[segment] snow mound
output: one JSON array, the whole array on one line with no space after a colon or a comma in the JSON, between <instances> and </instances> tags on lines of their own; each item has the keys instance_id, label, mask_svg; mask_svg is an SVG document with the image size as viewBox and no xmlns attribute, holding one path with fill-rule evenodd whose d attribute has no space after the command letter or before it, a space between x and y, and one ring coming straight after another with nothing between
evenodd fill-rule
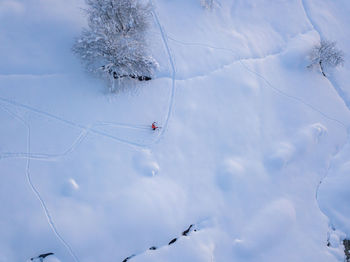
<instances>
[{"instance_id":1,"label":"snow mound","mask_svg":"<svg viewBox=\"0 0 350 262\"><path fill-rule=\"evenodd\" d=\"M154 176L158 174L160 168L154 156L150 150L146 149L137 152L133 160L135 169L141 174L144 176L150 177Z\"/></svg>"},{"instance_id":2,"label":"snow mound","mask_svg":"<svg viewBox=\"0 0 350 262\"><path fill-rule=\"evenodd\" d=\"M66 180L62 186L62 194L65 196L72 196L75 192L79 190L79 185L76 181L76 180L72 178L68 178L70 179Z\"/></svg>"},{"instance_id":3,"label":"snow mound","mask_svg":"<svg viewBox=\"0 0 350 262\"><path fill-rule=\"evenodd\" d=\"M323 125L320 123L316 123L309 125L306 127L301 129L298 133L295 139L294 144L298 151L298 153L304 153L309 152L314 149L316 145L322 142L325 138L328 132L327 128Z\"/></svg>"},{"instance_id":4,"label":"snow mound","mask_svg":"<svg viewBox=\"0 0 350 262\"><path fill-rule=\"evenodd\" d=\"M220 188L225 191L229 191L233 189L235 184L240 182L241 179L244 178L246 170L245 171L244 163L241 159L233 157L232 158L228 158L224 160L219 169L217 173L217 183L219 187Z\"/></svg>"},{"instance_id":5,"label":"snow mound","mask_svg":"<svg viewBox=\"0 0 350 262\"><path fill-rule=\"evenodd\" d=\"M268 171L279 171L289 163L293 157L295 153L295 147L291 144L287 142L282 142L273 147L272 152L266 155L264 160L264 164Z\"/></svg>"}]
</instances>

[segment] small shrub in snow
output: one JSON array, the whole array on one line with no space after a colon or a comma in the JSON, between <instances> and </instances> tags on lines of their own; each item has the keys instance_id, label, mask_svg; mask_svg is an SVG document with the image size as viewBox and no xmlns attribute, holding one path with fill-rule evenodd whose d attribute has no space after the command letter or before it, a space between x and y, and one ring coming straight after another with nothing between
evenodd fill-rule
<instances>
[{"instance_id":1,"label":"small shrub in snow","mask_svg":"<svg viewBox=\"0 0 350 262\"><path fill-rule=\"evenodd\" d=\"M319 66L323 76L327 77L326 76L325 72L326 68L333 67L342 66L344 62L344 55L342 51L336 48L336 42L332 42L327 40L321 40L320 44L316 45L313 49L310 55L311 64L307 67L311 68L309 67Z\"/></svg>"},{"instance_id":2,"label":"small shrub in snow","mask_svg":"<svg viewBox=\"0 0 350 262\"><path fill-rule=\"evenodd\" d=\"M214 0L201 0L201 5L202 7L210 10L212 9L214 4Z\"/></svg>"},{"instance_id":3,"label":"small shrub in snow","mask_svg":"<svg viewBox=\"0 0 350 262\"><path fill-rule=\"evenodd\" d=\"M89 71L96 73L101 73L111 79L114 85L115 79L133 78L141 81L150 80L157 66L157 62L147 53L146 34L151 14L150 5L140 3L136 0L85 0L87 5L86 12L88 16L88 28L84 29L80 37L75 43L73 47L73 52L77 54L82 60Z\"/></svg>"}]
</instances>

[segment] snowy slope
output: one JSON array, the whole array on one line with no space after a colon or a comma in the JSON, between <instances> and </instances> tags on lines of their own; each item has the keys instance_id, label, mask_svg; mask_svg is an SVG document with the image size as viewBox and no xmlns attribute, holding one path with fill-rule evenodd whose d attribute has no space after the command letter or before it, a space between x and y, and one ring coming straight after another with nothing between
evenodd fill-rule
<instances>
[{"instance_id":1,"label":"snowy slope","mask_svg":"<svg viewBox=\"0 0 350 262\"><path fill-rule=\"evenodd\" d=\"M350 146L348 135L350 115L349 63L333 72L327 81L319 72L306 69L308 52L321 37L336 40L348 59L350 36L348 32L350 4L345 0L301 0L279 1L253 0L220 0L212 11L204 10L197 0L153 1L153 22L149 37L154 54L161 65L156 80L146 83L131 82L129 90L115 94L107 94L104 82L85 74L69 48L85 23L83 0L5 0L0 3L1 40L0 85L0 182L0 261L25 261L41 253L54 252L46 261L121 261L130 255L138 254L129 261L281 261L343 261L344 255L341 239L350 236L350 226L348 201L350 180L348 179ZM197 230L169 245L169 241L180 236L191 223ZM156 120L163 128L154 133L148 126ZM154 245L158 250L147 250Z\"/></svg>"}]
</instances>

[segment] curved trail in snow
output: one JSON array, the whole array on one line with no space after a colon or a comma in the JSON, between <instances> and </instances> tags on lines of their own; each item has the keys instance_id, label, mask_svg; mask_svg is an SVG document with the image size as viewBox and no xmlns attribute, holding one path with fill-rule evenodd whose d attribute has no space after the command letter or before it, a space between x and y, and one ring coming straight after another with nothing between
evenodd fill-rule
<instances>
[{"instance_id":1,"label":"curved trail in snow","mask_svg":"<svg viewBox=\"0 0 350 262\"><path fill-rule=\"evenodd\" d=\"M243 67L245 67L247 71L248 71L257 76L264 81L267 86L268 86L277 93L281 95L296 101L304 105L323 116L323 117L336 123L347 129L347 128L346 124L339 120L328 115L317 108L311 104L295 96L289 94L275 87L263 76L255 71L251 69L245 64L241 61L239 61Z\"/></svg>"},{"instance_id":2,"label":"curved trail in snow","mask_svg":"<svg viewBox=\"0 0 350 262\"><path fill-rule=\"evenodd\" d=\"M139 130L144 131L149 131L150 127L143 125L130 125L111 122L98 122L92 125L81 131L81 132L71 145L65 150L61 153L54 154L40 153L32 153L28 154L27 152L6 152L0 153L0 159L13 158L29 158L33 160L54 161L64 157L68 155L74 151L87 137L90 131L93 127L106 126L118 127L123 128ZM145 148L148 144L144 144Z\"/></svg>"},{"instance_id":3,"label":"curved trail in snow","mask_svg":"<svg viewBox=\"0 0 350 262\"><path fill-rule=\"evenodd\" d=\"M318 204L319 209L325 217L327 217L329 221L329 231L334 229L331 219L327 214L323 212L320 206L318 197L319 195L319 191L320 187L325 179L328 177L330 171L333 166L333 162L336 157L342 152L345 146L349 143L350 143L350 127L345 126L347 133L347 139L345 143L331 156L330 160L329 165L324 175L320 180L316 188L315 197ZM303 9L306 17L312 27L318 34L321 40L322 39L326 39L321 32L321 30L313 20L310 14L308 5L307 4L305 0L300 0ZM341 89L341 88L336 85L332 79L325 77L328 82L329 82L336 92L347 108L350 113L350 103Z\"/></svg>"},{"instance_id":4,"label":"curved trail in snow","mask_svg":"<svg viewBox=\"0 0 350 262\"><path fill-rule=\"evenodd\" d=\"M135 125L119 123L104 121L98 121L100 122L95 122L97 123L92 126L111 126L123 128L129 129L142 130L148 130L148 132L151 128L150 125Z\"/></svg>"},{"instance_id":5,"label":"curved trail in snow","mask_svg":"<svg viewBox=\"0 0 350 262\"><path fill-rule=\"evenodd\" d=\"M34 78L43 78L59 76L63 76L65 74L61 73L55 73L37 74L25 73L22 73L18 74L0 74L0 78L10 78L14 77L15 78L22 77L22 78L24 77L29 78L27 77Z\"/></svg>"},{"instance_id":6,"label":"curved trail in snow","mask_svg":"<svg viewBox=\"0 0 350 262\"><path fill-rule=\"evenodd\" d=\"M69 244L61 235L58 231L54 221L53 220L45 202L37 188L35 186L32 180L30 172L30 159L31 158L27 157L26 171L26 175L27 181L32 191L39 201L41 205L47 219L49 225L53 232L67 250L74 260L74 261L79 262L78 258L75 254L72 248ZM22 122L27 129L27 154L29 157L31 150L31 131L29 123L22 118L16 114L7 109L6 107L0 106L4 111L11 115L15 118Z\"/></svg>"},{"instance_id":7,"label":"curved trail in snow","mask_svg":"<svg viewBox=\"0 0 350 262\"><path fill-rule=\"evenodd\" d=\"M172 76L171 75L172 80L172 84L170 98L167 115L166 116L165 120L158 136L154 141L152 144L155 143L159 142L159 141L164 134L168 126L169 121L172 113L175 101L176 81L176 70L173 56L172 56L170 48L168 43L166 31L163 28L161 24L158 16L156 12L154 4L152 0L150 0L150 3L152 7L152 13L156 23L160 31L161 37L167 52L169 61L171 66Z\"/></svg>"},{"instance_id":8,"label":"curved trail in snow","mask_svg":"<svg viewBox=\"0 0 350 262\"><path fill-rule=\"evenodd\" d=\"M70 146L63 153L53 154L38 153L18 152L15 153L9 152L0 153L0 161L1 159L12 158L29 158L33 160L37 160L52 161L57 160L66 156L74 151L83 141L86 138L88 134L88 130L83 130L80 134Z\"/></svg>"},{"instance_id":9,"label":"curved trail in snow","mask_svg":"<svg viewBox=\"0 0 350 262\"><path fill-rule=\"evenodd\" d=\"M184 78L176 78L176 80L186 80L193 79L193 78L206 76L223 68L224 67L228 66L240 61L247 60L262 60L271 57L279 55L286 51L288 46L288 42L286 41L283 47L281 47L278 51L269 53L263 56L256 56L246 57L238 56L236 52L229 48L222 47L218 47L211 45L202 43L188 42L181 41L172 37L168 35L167 34L167 38L172 41L179 44L183 45L194 46L198 46L215 50L226 51L231 53L235 56L233 61L232 59L230 63L228 63L223 65L204 74L192 76ZM314 31L313 29L296 34L288 39L289 41L294 39L299 36Z\"/></svg>"}]
</instances>

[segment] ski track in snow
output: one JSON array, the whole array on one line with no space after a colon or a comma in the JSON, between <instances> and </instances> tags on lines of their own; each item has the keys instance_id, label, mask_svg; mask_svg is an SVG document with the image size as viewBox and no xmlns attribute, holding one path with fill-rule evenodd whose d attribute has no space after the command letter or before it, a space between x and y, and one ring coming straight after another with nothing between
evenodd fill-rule
<instances>
[{"instance_id":1,"label":"ski track in snow","mask_svg":"<svg viewBox=\"0 0 350 262\"><path fill-rule=\"evenodd\" d=\"M251 73L257 76L265 82L265 84L277 93L285 97L289 98L302 104L316 112L323 116L325 118L334 122L338 124L347 130L347 128L346 124L339 120L328 115L317 108L311 104L295 96L290 95L287 93L275 87L263 76L255 71L251 69L245 64L244 65L243 61L239 61L243 67L244 67Z\"/></svg>"},{"instance_id":2,"label":"ski track in snow","mask_svg":"<svg viewBox=\"0 0 350 262\"><path fill-rule=\"evenodd\" d=\"M262 60L271 57L277 56L283 53L287 50L288 44L287 40L283 47L279 50L275 52L270 53L263 56L258 56L244 57L238 56L236 52L229 48L222 47L218 47L211 45L202 43L186 42L178 40L173 37L168 35L167 38L172 41L178 43L182 45L194 46L198 46L215 50L217 50L229 52L235 55L235 59L230 62L210 71L210 72L201 75L197 75L185 78L178 78L175 80L182 80L182 81L186 80L195 79L194 78L206 76L214 72L218 71L227 66L229 66L240 61L247 60L245 61L252 60ZM312 31L314 31L312 28L311 30L307 30L289 38L289 41L292 40L301 35L306 34Z\"/></svg>"},{"instance_id":3,"label":"ski track in snow","mask_svg":"<svg viewBox=\"0 0 350 262\"><path fill-rule=\"evenodd\" d=\"M70 147L62 153L56 154L35 153L21 152L13 153L9 152L5 152L0 154L0 161L1 159L10 158L29 158L33 160L39 160L52 161L57 160L66 156L74 151L82 142L87 136L88 134L88 129L84 130L80 133L80 134L75 140Z\"/></svg>"},{"instance_id":4,"label":"ski track in snow","mask_svg":"<svg viewBox=\"0 0 350 262\"><path fill-rule=\"evenodd\" d=\"M150 130L150 126L146 125L133 125L129 124L117 123L113 122L99 121L93 126L112 126L124 128L130 129L141 130Z\"/></svg>"},{"instance_id":5,"label":"ski track in snow","mask_svg":"<svg viewBox=\"0 0 350 262\"><path fill-rule=\"evenodd\" d=\"M30 157L26 157L27 161L26 168L26 175L27 181L30 187L34 194L38 199L41 205L47 219L49 225L53 232L59 240L65 247L74 260L74 261L79 262L78 258L75 254L72 248L69 244L61 235L58 231L54 221L53 220L45 202L37 188L35 186L31 178L30 169ZM23 124L27 129L27 155L30 156L31 148L31 132L30 125L26 120L14 113L9 110L5 107L4 106L0 106L2 110L13 116L15 118L22 122Z\"/></svg>"},{"instance_id":6,"label":"ski track in snow","mask_svg":"<svg viewBox=\"0 0 350 262\"><path fill-rule=\"evenodd\" d=\"M0 78L14 78L23 77L40 78L53 77L58 76L62 76L66 74L60 73L49 73L39 74L23 73L19 74L13 73L15 74L0 74Z\"/></svg>"},{"instance_id":7,"label":"ski track in snow","mask_svg":"<svg viewBox=\"0 0 350 262\"><path fill-rule=\"evenodd\" d=\"M89 130L89 132L104 137L109 138L123 144L129 145L137 148L140 149L147 147L151 145L151 143L146 143L144 144L131 141L117 137L105 132L98 130L94 128L90 128L87 126L68 120L45 111L40 110L36 108L20 103L6 98L0 97L0 101L4 102L4 103L12 105L16 107L19 107L46 117L57 120L57 121L62 122L68 125L81 130ZM114 123L115 125L132 128L136 129L137 127L135 126L123 124ZM92 125L93 126L97 126L100 124L96 123L98 124ZM144 129L144 127L140 128L138 129ZM102 125L107 125L107 123L106 123ZM109 125L111 124L110 122Z\"/></svg>"},{"instance_id":8,"label":"ski track in snow","mask_svg":"<svg viewBox=\"0 0 350 262\"><path fill-rule=\"evenodd\" d=\"M0 159L11 158L26 158L28 157L34 160L54 161L64 157L71 153L85 140L89 133L92 127L105 126L110 126L131 129L142 130L146 131L150 130L150 127L143 125L130 125L111 122L97 122L97 123L82 130L82 131L71 145L64 152L56 154L34 153L29 154L25 152L6 152L0 153Z\"/></svg>"},{"instance_id":9,"label":"ski track in snow","mask_svg":"<svg viewBox=\"0 0 350 262\"><path fill-rule=\"evenodd\" d=\"M171 67L172 75L171 77L172 79L171 94L170 94L168 110L165 120L159 135L155 141L152 143L156 143L159 142L161 138L164 134L168 126L169 121L172 113L175 101L176 81L176 70L173 56L172 56L170 48L168 42L167 38L167 34L161 24L158 16L156 12L154 4L152 0L150 0L150 3L152 7L152 13L156 23L160 31L161 37L166 50Z\"/></svg>"}]
</instances>

